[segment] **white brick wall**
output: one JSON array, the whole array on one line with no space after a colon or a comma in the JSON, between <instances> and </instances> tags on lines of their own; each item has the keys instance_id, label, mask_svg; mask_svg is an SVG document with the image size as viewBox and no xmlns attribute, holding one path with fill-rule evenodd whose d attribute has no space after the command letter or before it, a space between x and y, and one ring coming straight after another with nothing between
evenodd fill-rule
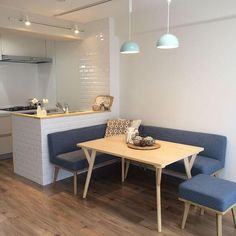
<instances>
[{"instance_id":1,"label":"white brick wall","mask_svg":"<svg viewBox=\"0 0 236 236\"><path fill-rule=\"evenodd\" d=\"M25 118L22 117L12 116L13 142L13 152L14 168L14 172L31 180L38 183L42 184L43 182L42 157L41 159L42 154L41 141L41 125L40 120Z\"/></svg>"},{"instance_id":2,"label":"white brick wall","mask_svg":"<svg viewBox=\"0 0 236 236\"><path fill-rule=\"evenodd\" d=\"M17 116L13 116L12 120L13 126L13 150L14 168L14 172L35 182L42 185L46 185L52 183L53 173L53 166L50 164L49 159L47 136L50 133L90 126L106 123L107 119L114 118L113 112L106 112L104 113L97 113L85 115L72 116L66 117L46 119L34 119L21 117ZM66 178L72 174L64 171L61 171L59 178L61 179Z\"/></svg>"}]
</instances>

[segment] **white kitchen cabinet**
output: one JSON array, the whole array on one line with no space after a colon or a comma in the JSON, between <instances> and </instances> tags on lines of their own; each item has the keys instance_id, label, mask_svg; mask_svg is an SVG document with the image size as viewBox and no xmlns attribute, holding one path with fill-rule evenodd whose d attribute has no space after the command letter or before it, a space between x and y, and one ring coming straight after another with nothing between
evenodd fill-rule
<instances>
[{"instance_id":1,"label":"white kitchen cabinet","mask_svg":"<svg viewBox=\"0 0 236 236\"><path fill-rule=\"evenodd\" d=\"M46 44L44 39L36 38L31 37L23 35L19 33L11 32L1 32L1 40L2 54L5 55L26 56L32 56L45 57L46 55Z\"/></svg>"},{"instance_id":2,"label":"white kitchen cabinet","mask_svg":"<svg viewBox=\"0 0 236 236\"><path fill-rule=\"evenodd\" d=\"M0 137L0 155L11 153L12 153L12 136L7 136L3 137Z\"/></svg>"},{"instance_id":3,"label":"white kitchen cabinet","mask_svg":"<svg viewBox=\"0 0 236 236\"><path fill-rule=\"evenodd\" d=\"M4 135L13 133L12 132L11 123L11 116L9 115L5 116L0 116L0 135Z\"/></svg>"},{"instance_id":4,"label":"white kitchen cabinet","mask_svg":"<svg viewBox=\"0 0 236 236\"><path fill-rule=\"evenodd\" d=\"M12 135L11 120L11 116L9 115L7 116L0 116L0 155L10 153L12 152Z\"/></svg>"}]
</instances>

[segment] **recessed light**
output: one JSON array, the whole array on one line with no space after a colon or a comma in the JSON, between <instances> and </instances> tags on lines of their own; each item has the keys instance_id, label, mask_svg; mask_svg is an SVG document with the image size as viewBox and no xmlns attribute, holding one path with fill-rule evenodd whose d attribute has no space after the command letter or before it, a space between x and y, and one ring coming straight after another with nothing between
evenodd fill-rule
<instances>
[{"instance_id":1,"label":"recessed light","mask_svg":"<svg viewBox=\"0 0 236 236\"><path fill-rule=\"evenodd\" d=\"M25 16L24 22L26 26L30 26L31 24L31 23L28 16Z\"/></svg>"},{"instance_id":2,"label":"recessed light","mask_svg":"<svg viewBox=\"0 0 236 236\"><path fill-rule=\"evenodd\" d=\"M28 26L32 25L31 24L31 22L27 21L25 21L25 25Z\"/></svg>"},{"instance_id":3,"label":"recessed light","mask_svg":"<svg viewBox=\"0 0 236 236\"><path fill-rule=\"evenodd\" d=\"M75 34L79 34L80 32L80 30L79 30L77 25L74 25L74 32Z\"/></svg>"}]
</instances>

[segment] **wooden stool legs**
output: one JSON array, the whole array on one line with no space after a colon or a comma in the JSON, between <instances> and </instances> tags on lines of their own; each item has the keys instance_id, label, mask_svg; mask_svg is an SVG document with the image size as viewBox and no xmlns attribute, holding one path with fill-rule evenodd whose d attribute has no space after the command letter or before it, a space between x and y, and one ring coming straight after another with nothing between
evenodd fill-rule
<instances>
[{"instance_id":1,"label":"wooden stool legs","mask_svg":"<svg viewBox=\"0 0 236 236\"><path fill-rule=\"evenodd\" d=\"M54 170L53 183L55 184L58 177L58 172L59 174L60 167L56 166L54 166ZM77 195L77 172L73 172L74 176L74 195Z\"/></svg>"},{"instance_id":2,"label":"wooden stool legs","mask_svg":"<svg viewBox=\"0 0 236 236\"><path fill-rule=\"evenodd\" d=\"M74 195L77 195L77 172L74 172Z\"/></svg>"},{"instance_id":3,"label":"wooden stool legs","mask_svg":"<svg viewBox=\"0 0 236 236\"><path fill-rule=\"evenodd\" d=\"M205 212L203 208L200 208L200 215L203 216Z\"/></svg>"},{"instance_id":4,"label":"wooden stool legs","mask_svg":"<svg viewBox=\"0 0 236 236\"><path fill-rule=\"evenodd\" d=\"M236 207L234 207L231 209L233 218L234 226L236 229Z\"/></svg>"},{"instance_id":5,"label":"wooden stool legs","mask_svg":"<svg viewBox=\"0 0 236 236\"><path fill-rule=\"evenodd\" d=\"M222 236L222 215L220 214L216 214L216 218L217 230L217 236Z\"/></svg>"},{"instance_id":6,"label":"wooden stool legs","mask_svg":"<svg viewBox=\"0 0 236 236\"><path fill-rule=\"evenodd\" d=\"M216 222L217 236L221 236L223 235L222 226L222 219L225 212L223 212L221 213L213 210L216 214ZM192 203L186 202L184 200L184 212L182 220L181 227L183 229L185 228L186 222L188 215L191 204ZM235 229L236 227L236 206L231 208L233 219ZM201 212L203 211L204 213L204 209L202 206L201 208Z\"/></svg>"},{"instance_id":7,"label":"wooden stool legs","mask_svg":"<svg viewBox=\"0 0 236 236\"><path fill-rule=\"evenodd\" d=\"M190 207L190 203L185 202L184 205L184 212L182 220L181 228L184 229L185 227L186 222L188 215Z\"/></svg>"},{"instance_id":8,"label":"wooden stool legs","mask_svg":"<svg viewBox=\"0 0 236 236\"><path fill-rule=\"evenodd\" d=\"M55 165L54 170L53 183L55 183L57 179L59 171L60 168L57 166L56 167Z\"/></svg>"}]
</instances>

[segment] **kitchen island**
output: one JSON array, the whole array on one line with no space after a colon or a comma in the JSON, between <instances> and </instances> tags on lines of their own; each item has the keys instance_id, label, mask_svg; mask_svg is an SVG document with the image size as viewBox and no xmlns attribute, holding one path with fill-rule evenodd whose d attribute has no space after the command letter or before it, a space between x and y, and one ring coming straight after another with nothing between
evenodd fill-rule
<instances>
[{"instance_id":1,"label":"kitchen island","mask_svg":"<svg viewBox=\"0 0 236 236\"><path fill-rule=\"evenodd\" d=\"M13 152L14 172L19 175L31 180L41 185L46 185L52 183L53 177L53 167L49 161L49 157L47 135L50 133L58 132L72 129L85 127L95 125L106 123L108 119L114 118L113 112L102 112L87 111L83 112L76 112L51 114L46 116L41 116L25 114L15 113L12 116ZM72 175L65 171L61 171L58 179L63 179Z\"/></svg>"},{"instance_id":2,"label":"kitchen island","mask_svg":"<svg viewBox=\"0 0 236 236\"><path fill-rule=\"evenodd\" d=\"M5 159L11 158L12 156L12 139L11 122L11 116L9 112L3 111L0 110L0 160Z\"/></svg>"}]
</instances>

